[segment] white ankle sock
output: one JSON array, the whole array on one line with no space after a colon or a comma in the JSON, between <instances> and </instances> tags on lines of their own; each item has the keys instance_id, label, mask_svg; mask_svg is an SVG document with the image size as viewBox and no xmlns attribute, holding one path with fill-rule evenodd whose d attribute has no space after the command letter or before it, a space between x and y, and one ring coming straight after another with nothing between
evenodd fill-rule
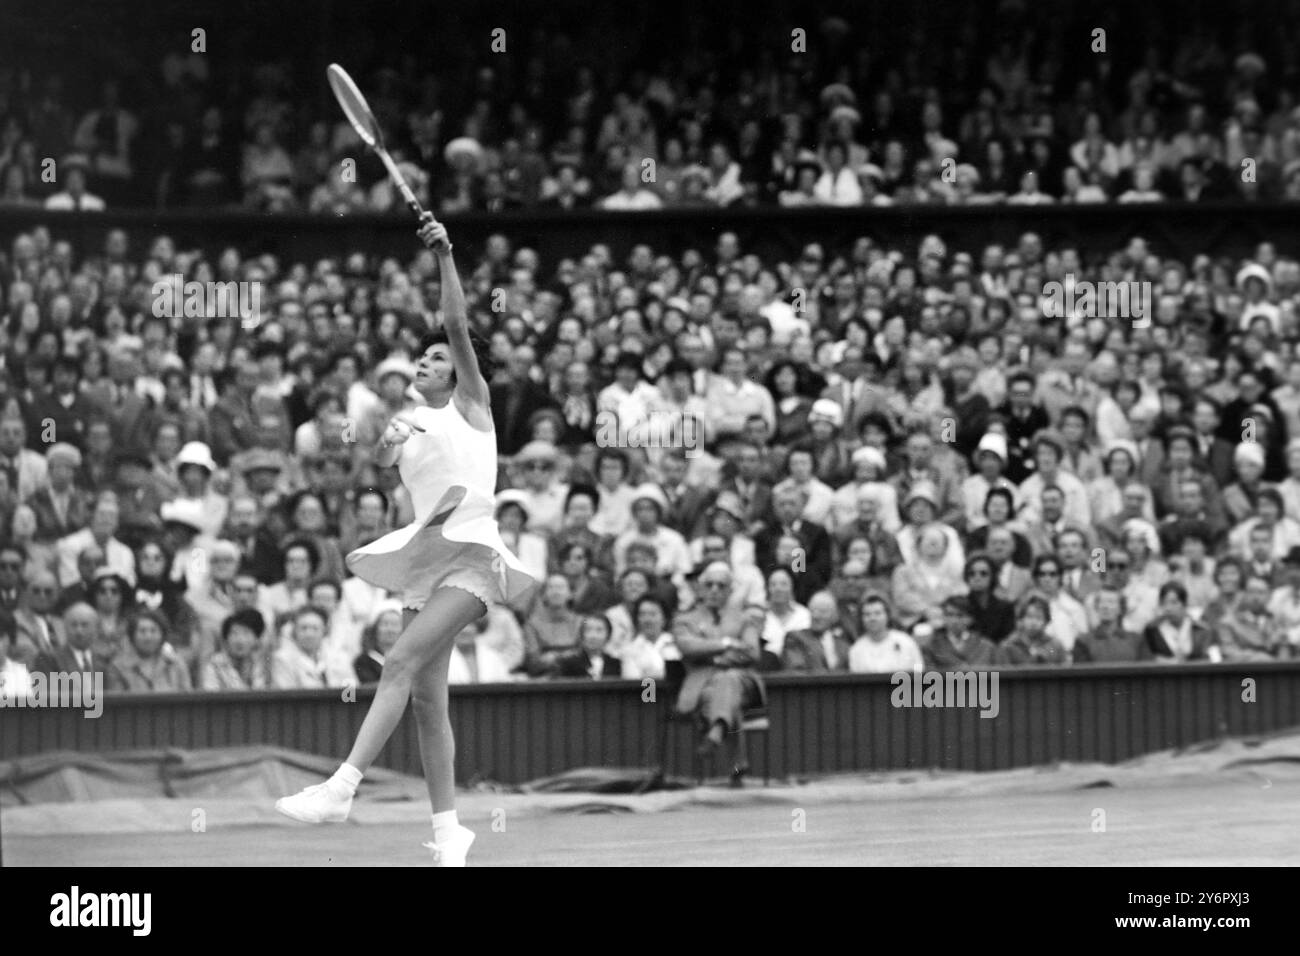
<instances>
[{"instance_id":1,"label":"white ankle sock","mask_svg":"<svg viewBox=\"0 0 1300 956\"><path fill-rule=\"evenodd\" d=\"M456 810L432 813L432 821L434 832L434 843L440 843L445 842L459 826L458 816Z\"/></svg>"},{"instance_id":2,"label":"white ankle sock","mask_svg":"<svg viewBox=\"0 0 1300 956\"><path fill-rule=\"evenodd\" d=\"M329 780L330 784L351 796L355 794L358 787L363 778L362 772L344 762Z\"/></svg>"}]
</instances>

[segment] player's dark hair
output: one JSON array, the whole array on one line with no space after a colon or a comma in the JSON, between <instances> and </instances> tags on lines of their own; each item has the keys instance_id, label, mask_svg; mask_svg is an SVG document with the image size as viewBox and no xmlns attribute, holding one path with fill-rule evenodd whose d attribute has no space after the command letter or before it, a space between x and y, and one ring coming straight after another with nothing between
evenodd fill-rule
<instances>
[{"instance_id":1,"label":"player's dark hair","mask_svg":"<svg viewBox=\"0 0 1300 956\"><path fill-rule=\"evenodd\" d=\"M484 379L490 381L495 370L495 362L492 357L490 343L475 330L471 328L469 334L472 348L478 365L479 371ZM427 333L421 340L416 358L417 362L432 346L441 344L450 346L450 340L446 332L440 329ZM454 371L452 381L454 386L456 380Z\"/></svg>"}]
</instances>

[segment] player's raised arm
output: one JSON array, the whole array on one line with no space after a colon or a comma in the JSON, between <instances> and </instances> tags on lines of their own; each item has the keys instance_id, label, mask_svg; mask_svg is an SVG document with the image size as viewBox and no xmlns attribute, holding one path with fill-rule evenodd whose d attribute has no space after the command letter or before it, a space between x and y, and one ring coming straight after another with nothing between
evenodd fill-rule
<instances>
[{"instance_id":1,"label":"player's raised arm","mask_svg":"<svg viewBox=\"0 0 1300 956\"><path fill-rule=\"evenodd\" d=\"M445 226L437 221L430 212L424 212L418 234L420 238L436 255L440 270L442 324L448 339L452 361L456 374L456 389L469 401L486 406L490 403L489 389L478 363L471 339L465 298L452 255L452 247Z\"/></svg>"}]
</instances>

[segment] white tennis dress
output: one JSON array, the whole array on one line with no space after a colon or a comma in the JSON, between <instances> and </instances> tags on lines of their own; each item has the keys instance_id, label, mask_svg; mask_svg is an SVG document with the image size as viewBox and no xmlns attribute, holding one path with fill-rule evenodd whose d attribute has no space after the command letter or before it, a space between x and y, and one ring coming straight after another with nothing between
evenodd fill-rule
<instances>
[{"instance_id":1,"label":"white tennis dress","mask_svg":"<svg viewBox=\"0 0 1300 956\"><path fill-rule=\"evenodd\" d=\"M405 607L420 608L436 588L454 585L475 594L487 604L513 601L540 584L503 542L495 518L495 490L497 475L497 450L495 433L474 429L456 407L454 400L439 408L425 405L405 413L405 417L424 428L425 432L414 431L401 446L397 463L401 478L411 494L415 517L411 523L347 554L346 565L359 577L398 596Z\"/></svg>"}]
</instances>

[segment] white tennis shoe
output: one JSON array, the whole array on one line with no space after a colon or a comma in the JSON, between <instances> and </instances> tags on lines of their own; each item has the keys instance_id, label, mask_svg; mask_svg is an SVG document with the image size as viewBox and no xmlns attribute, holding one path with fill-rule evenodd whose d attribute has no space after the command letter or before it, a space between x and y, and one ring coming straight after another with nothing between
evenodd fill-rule
<instances>
[{"instance_id":1,"label":"white tennis shoe","mask_svg":"<svg viewBox=\"0 0 1300 956\"><path fill-rule=\"evenodd\" d=\"M349 815L353 799L351 795L342 794L327 782L306 788L297 794L279 799L275 805L275 809L282 814L296 820L312 824L345 821Z\"/></svg>"},{"instance_id":2,"label":"white tennis shoe","mask_svg":"<svg viewBox=\"0 0 1300 956\"><path fill-rule=\"evenodd\" d=\"M453 835L447 840L441 843L427 842L422 845L432 852L434 866L443 867L465 867L468 852L475 839L475 833L464 826L458 826Z\"/></svg>"}]
</instances>

